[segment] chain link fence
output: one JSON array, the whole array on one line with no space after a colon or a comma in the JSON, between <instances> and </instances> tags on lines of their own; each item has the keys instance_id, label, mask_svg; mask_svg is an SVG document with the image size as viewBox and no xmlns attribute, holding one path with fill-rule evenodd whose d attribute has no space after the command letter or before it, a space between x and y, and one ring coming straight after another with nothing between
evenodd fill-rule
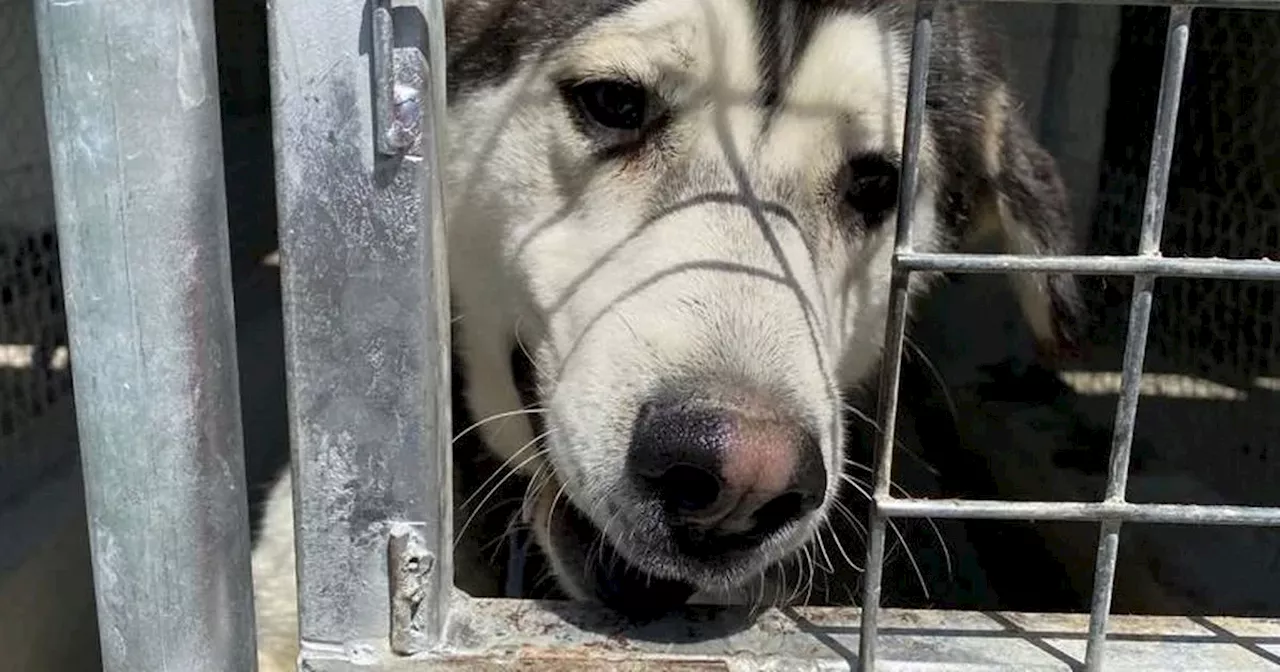
<instances>
[{"instance_id":1,"label":"chain link fence","mask_svg":"<svg viewBox=\"0 0 1280 672\"><path fill-rule=\"evenodd\" d=\"M1236 258L1280 258L1280 116L1280 15L1266 10L1202 9L1195 14L1170 184L1163 245L1164 255ZM1169 278L1161 281L1153 311L1149 352L1153 369L1201 376L1230 385L1252 387L1258 378L1280 374L1280 288L1263 281L1224 282L1206 279ZM1092 231L1092 253L1129 254L1137 249L1145 175L1150 149L1164 35L1160 8L1136 7L1123 9L1118 55L1112 73L1113 103L1107 113L1107 133ZM1117 344L1123 339L1125 304L1131 283L1114 279L1090 294L1094 342Z\"/></svg>"},{"instance_id":2,"label":"chain link fence","mask_svg":"<svg viewBox=\"0 0 1280 672\"><path fill-rule=\"evenodd\" d=\"M1157 281L1145 370L1152 384L1163 389L1140 403L1138 437L1152 443L1152 451L1186 474L1196 476L1233 503L1280 504L1274 485L1280 474L1273 447L1280 444L1280 380L1280 287L1265 281L1169 277ZM1280 15L1273 11L1200 8L1194 15L1170 179L1162 249L1163 255L1247 259L1280 259L1280 90ZM1161 7L1122 8L1100 164L1088 253L1131 254L1137 249L1145 177L1150 151L1164 38ZM1087 296L1092 324L1088 340L1095 351L1087 365L1097 370L1118 372L1132 280L1116 277L1091 280ZM1076 387L1095 396L1116 391L1115 376L1094 377Z\"/></svg>"},{"instance_id":3,"label":"chain link fence","mask_svg":"<svg viewBox=\"0 0 1280 672\"><path fill-rule=\"evenodd\" d=\"M66 327L53 210L53 202L32 4L23 0L0 0L0 89L5 103L0 104L0 501L17 495L46 469L67 458L75 446L62 442L43 442L34 436L34 424L71 397L71 377L66 347Z\"/></svg>"}]
</instances>

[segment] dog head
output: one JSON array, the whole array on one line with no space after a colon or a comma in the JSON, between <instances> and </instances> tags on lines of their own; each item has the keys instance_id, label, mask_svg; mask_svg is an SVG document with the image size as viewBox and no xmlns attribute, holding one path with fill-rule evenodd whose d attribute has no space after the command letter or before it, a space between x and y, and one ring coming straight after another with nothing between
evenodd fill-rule
<instances>
[{"instance_id":1,"label":"dog head","mask_svg":"<svg viewBox=\"0 0 1280 672\"><path fill-rule=\"evenodd\" d=\"M467 397L491 447L535 480L527 513L562 586L574 597L595 597L622 607L682 602L694 590L719 591L741 585L811 541L840 487L844 444L842 391L866 383L877 365L885 335L910 56L910 22L896 3L825 0L479 0L449 5L450 92L447 200L451 271ZM991 48L961 10L941 7L915 193L912 246L923 251L951 249L970 236L994 231L1009 251L1069 253L1072 239L1062 186L1051 158L1034 141L1007 93ZM1076 292L1069 278L1022 276L1018 294L1035 333L1046 344L1060 344ZM523 399L508 356L513 350L528 359L531 384ZM526 415L486 421L517 412L524 402L536 407ZM916 275L910 293L924 289L930 278Z\"/></svg>"}]
</instances>

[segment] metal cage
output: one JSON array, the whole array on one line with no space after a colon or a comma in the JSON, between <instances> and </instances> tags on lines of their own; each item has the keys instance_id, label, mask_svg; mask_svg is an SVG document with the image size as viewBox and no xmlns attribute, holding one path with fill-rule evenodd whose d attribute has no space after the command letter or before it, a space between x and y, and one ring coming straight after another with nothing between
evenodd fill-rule
<instances>
[{"instance_id":1,"label":"metal cage","mask_svg":"<svg viewBox=\"0 0 1280 672\"><path fill-rule=\"evenodd\" d=\"M1280 0L1140 3L1169 7L1167 42L1138 253L1131 256L1034 257L919 253L911 248L911 199L900 199L886 360L878 397L880 426L863 607L778 609L740 626L728 610L692 608L677 620L636 628L584 606L471 598L453 589L450 469L449 309L437 156L443 142L444 72L441 0L374 0L367 4L277 0L269 6L273 114L285 313L302 668L306 670L551 668L672 669L1105 669L1275 669L1280 666L1280 622L1247 619L1111 617L1110 608L1120 531L1124 523L1280 526L1280 508L1129 503L1126 484L1155 281L1162 276L1280 281L1280 262L1160 256L1161 227L1193 5L1280 9ZM91 3L39 0L36 4L64 280L103 655L106 670L250 670L255 666L249 549L211 1L192 0ZM1039 271L1132 276L1134 282L1105 499L1087 503L901 499L889 491L909 274L919 271L1002 274ZM1100 524L1092 605L1088 616L882 610L879 603L888 519L912 517L1090 521ZM916 2L902 189L910 194L916 179L935 1Z\"/></svg>"}]
</instances>

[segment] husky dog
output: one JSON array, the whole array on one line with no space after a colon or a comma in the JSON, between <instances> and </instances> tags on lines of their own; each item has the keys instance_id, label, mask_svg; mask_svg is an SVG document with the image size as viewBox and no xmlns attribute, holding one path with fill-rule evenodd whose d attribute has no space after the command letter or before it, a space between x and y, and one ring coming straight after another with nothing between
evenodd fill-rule
<instances>
[{"instance_id":1,"label":"husky dog","mask_svg":"<svg viewBox=\"0 0 1280 672\"><path fill-rule=\"evenodd\" d=\"M449 149L443 162L457 354L471 416L505 418L479 427L488 450L534 480L524 514L561 587L571 598L666 610L697 595L728 595L803 548L824 522L840 487L845 436L844 395L874 379L885 335L908 84L913 3L873 0L457 0L447 3ZM1008 89L993 36L963 7L939 2L914 203L913 249L944 252L987 233L1009 253L1065 254L1076 248L1064 190L1053 159L1035 142ZM254 560L263 669L291 665L296 654L290 484L287 476L275 485ZM1068 276L1019 275L1013 282L1031 331L1048 348L1064 346L1077 306L1077 289ZM912 276L912 297L928 287L930 275Z\"/></svg>"}]
</instances>

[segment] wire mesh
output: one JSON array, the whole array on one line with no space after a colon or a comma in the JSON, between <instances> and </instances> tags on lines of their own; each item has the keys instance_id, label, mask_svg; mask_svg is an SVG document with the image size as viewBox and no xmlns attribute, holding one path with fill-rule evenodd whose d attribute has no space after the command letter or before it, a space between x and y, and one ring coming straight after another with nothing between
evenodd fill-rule
<instances>
[{"instance_id":1,"label":"wire mesh","mask_svg":"<svg viewBox=\"0 0 1280 672\"><path fill-rule=\"evenodd\" d=\"M1280 266L1266 261L1232 261L1201 259L1164 260L1159 258L1167 196L1189 40L1192 6L1184 4L1168 3L1168 25L1142 213L1136 257L1039 259L910 253L910 212L900 207L892 301L895 308L911 271L926 269L955 272L1025 272L1038 271L1128 273L1133 276L1128 325L1104 502L1080 505L1051 502L908 502L893 499L890 489L899 371L906 310L891 310L885 344L887 363L881 382L879 415L883 433L877 456L875 503L868 518L870 529L858 665L861 670L875 670L886 519L895 515L946 515L950 517L1034 517L1038 514L1071 515L1101 523L1085 660L1086 670L1102 669L1122 519L1161 522L1280 525L1280 509L1237 507L1208 507L1137 505L1124 501L1157 275L1164 273L1216 279L1236 277L1269 280L1280 279ZM911 145L913 136L919 136L925 91L923 74L917 71L929 60L934 2L917 2L903 167L912 176L916 157ZM910 193L911 180L903 179L902 193Z\"/></svg>"},{"instance_id":2,"label":"wire mesh","mask_svg":"<svg viewBox=\"0 0 1280 672\"><path fill-rule=\"evenodd\" d=\"M1225 9L1197 11L1193 20L1178 137L1171 170L1163 249L1168 256L1220 257L1226 265L1280 254L1280 189L1276 182L1275 138L1280 134L1280 119L1273 113L1280 105L1280 56L1273 44L1280 31L1280 13ZM1260 281L1224 283L1205 278L1161 282L1160 298L1153 311L1149 347L1154 365L1245 387L1258 376L1274 376L1280 369L1280 286ZM1139 215L1146 160L1153 128L1152 117L1157 85L1151 71L1157 64L1163 33L1153 8L1137 7L1123 10L1121 38L1126 58L1116 64L1113 81L1131 92L1124 105L1111 111L1107 124L1113 128L1098 184L1098 210L1091 227L1091 251L1102 255L1137 249L1138 231L1130 224ZM1114 342L1124 319L1116 309L1130 284L1120 279L1090 295L1090 314L1097 316L1089 338L1100 343Z\"/></svg>"},{"instance_id":3,"label":"wire mesh","mask_svg":"<svg viewBox=\"0 0 1280 672\"><path fill-rule=\"evenodd\" d=\"M39 443L27 435L33 425L71 395L71 376L65 352L66 330L57 242L54 232L52 197L40 84L39 61L30 3L19 0L0 0L0 91L6 92L0 108L0 476L0 501L17 494L45 470L67 456L70 446Z\"/></svg>"}]
</instances>

